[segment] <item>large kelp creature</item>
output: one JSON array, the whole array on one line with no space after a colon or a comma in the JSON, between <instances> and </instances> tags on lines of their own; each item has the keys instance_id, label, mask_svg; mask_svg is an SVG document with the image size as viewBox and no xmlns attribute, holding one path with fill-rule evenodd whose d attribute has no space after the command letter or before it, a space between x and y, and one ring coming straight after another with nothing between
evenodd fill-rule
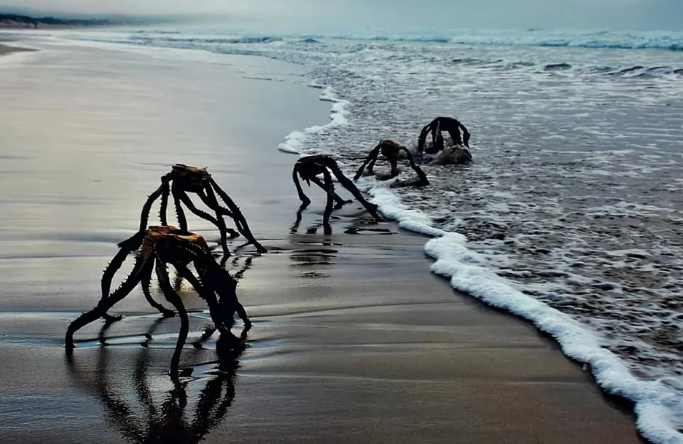
<instances>
[{"instance_id":1,"label":"large kelp creature","mask_svg":"<svg viewBox=\"0 0 683 444\"><path fill-rule=\"evenodd\" d=\"M366 168L369 173L373 175L373 169L380 153L388 160L391 166L391 172L389 178L393 178L399 175L398 162L402 154L407 158L411 167L416 173L419 179L415 184L423 186L430 185L426 175L416 164L410 151L404 146L390 139L383 139L378 144L369 154L354 176L354 181L359 179Z\"/></svg>"},{"instance_id":2,"label":"large kelp creature","mask_svg":"<svg viewBox=\"0 0 683 444\"><path fill-rule=\"evenodd\" d=\"M293 168L293 178L299 197L302 202L300 211L304 209L310 205L311 201L304 193L299 181L299 177L310 185L311 181L325 191L327 195L327 202L323 218L326 233L332 232L329 226L329 220L333 207L333 202L337 202L336 208L341 208L344 204L352 202L343 200L335 191L330 172L331 170L341 185L345 187L366 209L378 222L382 220L377 211L377 206L367 201L352 181L347 178L341 171L335 159L328 155L320 154L300 157ZM316 176L322 175L324 182Z\"/></svg>"},{"instance_id":3,"label":"large kelp creature","mask_svg":"<svg viewBox=\"0 0 683 444\"><path fill-rule=\"evenodd\" d=\"M214 324L221 334L238 341L231 331L236 312L243 321L247 331L251 325L244 308L237 299L236 291L237 281L216 262L205 240L200 235L170 226L153 226L146 231L135 265L131 273L117 289L110 294L103 296L95 308L83 314L69 325L65 337L67 350L71 351L74 346L73 336L76 331L100 318L106 318L108 310L132 292L138 284L142 284L143 292L148 301L166 316L171 312L152 299L150 291L150 284L153 274L156 273L161 289L167 301L173 305L181 318L181 327L171 365L171 374L177 374L181 352L189 331L189 322L188 315L181 298L171 285L167 268L169 264L173 266L180 277L188 281L207 303ZM187 267L191 264L195 267L198 277Z\"/></svg>"}]
</instances>

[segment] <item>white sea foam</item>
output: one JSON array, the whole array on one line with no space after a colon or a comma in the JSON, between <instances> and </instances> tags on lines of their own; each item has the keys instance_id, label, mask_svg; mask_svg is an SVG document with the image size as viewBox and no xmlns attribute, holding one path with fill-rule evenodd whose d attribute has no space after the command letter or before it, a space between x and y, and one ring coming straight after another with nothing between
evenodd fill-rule
<instances>
[{"instance_id":1,"label":"white sea foam","mask_svg":"<svg viewBox=\"0 0 683 444\"><path fill-rule=\"evenodd\" d=\"M285 137L285 141L279 144L278 149L281 151L294 154L299 154L301 148L302 142L309 136L304 132L295 130Z\"/></svg>"},{"instance_id":2,"label":"white sea foam","mask_svg":"<svg viewBox=\"0 0 683 444\"><path fill-rule=\"evenodd\" d=\"M368 190L373 202L378 205L382 214L397 221L400 227L434 237L425 244L425 252L436 260L430 268L434 273L447 277L454 289L465 292L492 306L503 309L532 322L541 330L553 336L561 346L564 354L589 366L600 386L609 393L627 398L634 401L638 428L645 437L657 443L674 444L683 443L683 434L677 431L683 414L683 401L678 390L664 378L657 380L645 380L633 376L624 362L603 346L601 335L569 316L517 290L510 282L491 271L485 258L467 248L467 238L461 234L432 228L429 216L418 210L411 209L402 204L399 197L383 184L374 186ZM678 380L672 379L678 385Z\"/></svg>"},{"instance_id":3,"label":"white sea foam","mask_svg":"<svg viewBox=\"0 0 683 444\"><path fill-rule=\"evenodd\" d=\"M285 141L278 145L278 149L281 151L294 154L302 154L303 147L306 141L310 136L321 133L340 126L349 125L348 118L350 113L346 108L351 105L349 101L337 98L333 88L328 86L324 88L318 100L333 102L330 115L330 121L327 125L319 126L319 125L306 128L302 131L295 130L285 137Z\"/></svg>"}]
</instances>

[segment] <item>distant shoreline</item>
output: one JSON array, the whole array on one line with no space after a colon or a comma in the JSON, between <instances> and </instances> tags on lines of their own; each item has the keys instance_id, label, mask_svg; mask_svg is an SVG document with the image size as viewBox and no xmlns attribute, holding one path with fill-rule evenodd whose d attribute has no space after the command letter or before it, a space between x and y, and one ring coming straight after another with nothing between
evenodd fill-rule
<instances>
[{"instance_id":1,"label":"distant shoreline","mask_svg":"<svg viewBox=\"0 0 683 444\"><path fill-rule=\"evenodd\" d=\"M0 13L0 28L23 29L37 29L49 27L81 27L104 26L109 26L117 24L115 21L106 19L80 19L58 18L50 16L40 17L18 14L12 14Z\"/></svg>"},{"instance_id":2,"label":"distant shoreline","mask_svg":"<svg viewBox=\"0 0 683 444\"><path fill-rule=\"evenodd\" d=\"M76 14L71 16L67 15L49 15L44 13L16 11L16 13L0 10L0 29L20 30L25 29L33 30L38 29L57 29L90 28L122 27L176 25L180 23L208 23L213 22L217 19L217 15L203 15L199 14L191 16L181 15L160 15L144 16L95 14L91 15Z\"/></svg>"}]
</instances>

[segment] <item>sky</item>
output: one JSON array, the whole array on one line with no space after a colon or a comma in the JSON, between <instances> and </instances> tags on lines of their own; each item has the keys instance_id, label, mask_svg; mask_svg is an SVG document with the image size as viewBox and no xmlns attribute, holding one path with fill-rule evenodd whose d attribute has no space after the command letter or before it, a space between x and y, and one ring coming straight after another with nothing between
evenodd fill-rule
<instances>
[{"instance_id":1,"label":"sky","mask_svg":"<svg viewBox=\"0 0 683 444\"><path fill-rule=\"evenodd\" d=\"M374 24L384 24L405 29L430 27L495 28L516 28L537 27L541 28L630 29L646 29L683 30L683 0L394 0L119 0L115 1L87 0L0 0L0 11L5 7L30 8L44 13L71 12L90 14L110 13L138 15L163 14L222 14L236 19L249 18L304 24L308 22L366 26Z\"/></svg>"}]
</instances>

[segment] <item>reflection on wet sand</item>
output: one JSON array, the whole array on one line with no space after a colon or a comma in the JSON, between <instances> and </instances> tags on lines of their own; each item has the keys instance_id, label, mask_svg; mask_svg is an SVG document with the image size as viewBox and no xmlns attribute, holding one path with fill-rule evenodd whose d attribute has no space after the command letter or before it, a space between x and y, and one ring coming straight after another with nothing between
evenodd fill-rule
<instances>
[{"instance_id":1,"label":"reflection on wet sand","mask_svg":"<svg viewBox=\"0 0 683 444\"><path fill-rule=\"evenodd\" d=\"M99 349L94 371L87 371L71 359L68 366L70 378L80 387L96 396L104 408L105 414L110 424L128 441L134 443L199 443L224 420L234 399L236 371L239 365L238 359L244 350L244 342L236 349L233 342L219 339L216 345L217 362L203 389L199 393L195 400L188 398L188 385L203 379L154 381L148 374L148 369L151 364L150 352L149 348L143 348L139 351L131 377L130 387L112 379L109 369L110 353L106 346ZM155 401L153 387L161 383L170 383L172 387L163 393L163 399ZM132 402L130 397L126 395L132 388L137 402ZM117 393L118 386L122 393ZM188 405L192 408L188 413Z\"/></svg>"},{"instance_id":2,"label":"reflection on wet sand","mask_svg":"<svg viewBox=\"0 0 683 444\"><path fill-rule=\"evenodd\" d=\"M323 232L328 235L332 233L331 224L323 222L319 222L309 225L306 229L306 234L317 234L318 229L323 226ZM290 234L298 234L299 227L301 223L302 219L302 214L303 208L300 208L296 213L296 218L293 224L290 229ZM332 216L333 220L337 217Z\"/></svg>"},{"instance_id":3,"label":"reflection on wet sand","mask_svg":"<svg viewBox=\"0 0 683 444\"><path fill-rule=\"evenodd\" d=\"M333 258L337 257L338 250L331 248L324 248L330 245L327 245L323 242L323 248L319 247L305 248L293 250L290 256L293 263L292 265L297 267L306 266L331 265L334 263Z\"/></svg>"}]
</instances>

